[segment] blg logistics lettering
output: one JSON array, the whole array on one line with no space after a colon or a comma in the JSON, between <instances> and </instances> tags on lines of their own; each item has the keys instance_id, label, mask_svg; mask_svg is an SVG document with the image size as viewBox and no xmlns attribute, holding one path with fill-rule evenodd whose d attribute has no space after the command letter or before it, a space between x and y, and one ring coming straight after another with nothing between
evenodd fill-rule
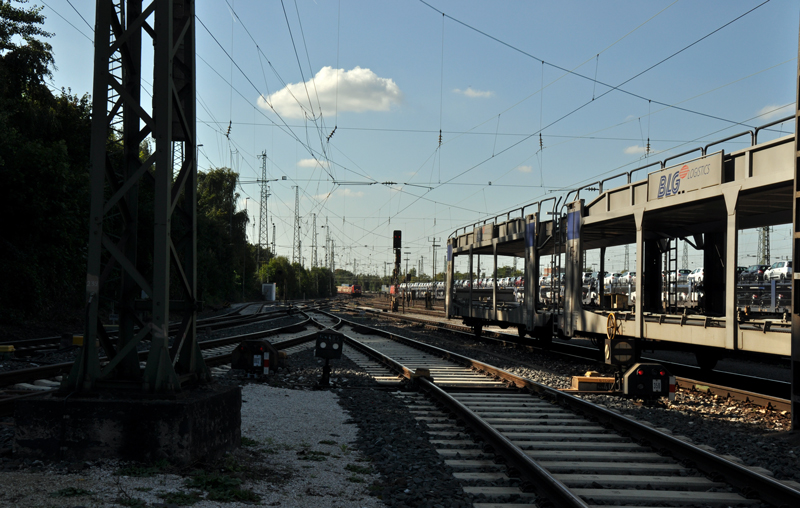
<instances>
[{"instance_id":1,"label":"blg logistics lettering","mask_svg":"<svg viewBox=\"0 0 800 508\"><path fill-rule=\"evenodd\" d=\"M691 179L700 176L709 174L711 169L711 164L707 164L691 168L685 164L679 170L667 175L661 175L659 181L658 198L679 194L681 181L685 179Z\"/></svg>"},{"instance_id":2,"label":"blg logistics lettering","mask_svg":"<svg viewBox=\"0 0 800 508\"><path fill-rule=\"evenodd\" d=\"M659 199L676 195L680 193L719 184L721 179L721 169L722 157L720 153L678 166L652 173L648 176L649 184L648 200Z\"/></svg>"}]
</instances>

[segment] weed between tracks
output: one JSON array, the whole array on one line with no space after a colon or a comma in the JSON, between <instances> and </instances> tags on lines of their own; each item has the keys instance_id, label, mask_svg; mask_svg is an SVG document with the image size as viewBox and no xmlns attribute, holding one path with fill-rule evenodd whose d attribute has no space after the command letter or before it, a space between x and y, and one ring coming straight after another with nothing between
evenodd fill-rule
<instances>
[{"instance_id":1,"label":"weed between tracks","mask_svg":"<svg viewBox=\"0 0 800 508\"><path fill-rule=\"evenodd\" d=\"M166 503L179 506L189 506L204 500L219 502L241 502L256 503L261 500L261 496L251 490L242 486L245 481L269 478L274 481L283 481L291 476L288 471L270 469L262 465L266 460L264 454L269 453L273 442L262 448L263 444L253 440L248 440L246 449L239 449L212 463L196 464L191 468L183 468L175 466L166 461L160 461L150 464L130 464L116 470L118 495L115 502L123 506L136 508L146 506L144 501L131 495L124 489L119 481L121 477L148 478L161 474L172 474L184 477L183 488L175 491L156 490L155 495ZM51 495L62 497L85 495L92 494L80 489L64 489ZM309 460L327 460L327 457L319 452L308 452ZM152 491L153 487L139 487L133 489L142 492Z\"/></svg>"},{"instance_id":2,"label":"weed between tracks","mask_svg":"<svg viewBox=\"0 0 800 508\"><path fill-rule=\"evenodd\" d=\"M51 497L59 497L64 498L82 496L88 496L93 495L93 492L83 489L73 487L69 487L57 491L50 494Z\"/></svg>"}]
</instances>

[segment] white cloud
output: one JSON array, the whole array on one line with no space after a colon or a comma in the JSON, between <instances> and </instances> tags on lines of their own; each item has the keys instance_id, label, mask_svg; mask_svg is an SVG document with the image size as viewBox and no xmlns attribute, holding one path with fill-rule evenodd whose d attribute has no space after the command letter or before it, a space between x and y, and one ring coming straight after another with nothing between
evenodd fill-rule
<instances>
[{"instance_id":1,"label":"white cloud","mask_svg":"<svg viewBox=\"0 0 800 508\"><path fill-rule=\"evenodd\" d=\"M644 154L646 150L646 147L643 147L638 145L635 145L624 148L624 152L626 154Z\"/></svg>"},{"instance_id":2,"label":"white cloud","mask_svg":"<svg viewBox=\"0 0 800 508\"><path fill-rule=\"evenodd\" d=\"M259 96L257 104L264 109L273 109L286 118L303 118L306 114L311 115L306 88L312 99L314 113L318 115L320 107L325 114L332 115L337 108L339 112L389 111L393 105L399 105L403 98L402 92L392 79L379 77L372 70L356 67L350 71L338 70L326 65L307 83L293 83L267 97ZM337 99L337 79L338 81L338 102ZM302 109L297 101L303 105Z\"/></svg>"},{"instance_id":3,"label":"white cloud","mask_svg":"<svg viewBox=\"0 0 800 508\"><path fill-rule=\"evenodd\" d=\"M352 197L359 198L364 196L364 192L362 191L351 191L353 190L347 188L343 188L343 189L338 190L337 189L336 194L346 197Z\"/></svg>"},{"instance_id":4,"label":"white cloud","mask_svg":"<svg viewBox=\"0 0 800 508\"><path fill-rule=\"evenodd\" d=\"M516 170L522 173L531 173L532 171L532 166L528 165L521 165L517 167Z\"/></svg>"},{"instance_id":5,"label":"white cloud","mask_svg":"<svg viewBox=\"0 0 800 508\"><path fill-rule=\"evenodd\" d=\"M318 200L330 199L338 197L353 198L360 198L364 196L364 191L352 191L351 189L339 187L333 191L328 193L313 196Z\"/></svg>"},{"instance_id":6,"label":"white cloud","mask_svg":"<svg viewBox=\"0 0 800 508\"><path fill-rule=\"evenodd\" d=\"M646 148L638 145L632 145L624 149L624 154L640 154L644 155L646 152ZM653 155L663 152L660 150L653 150L652 147L647 155Z\"/></svg>"},{"instance_id":7,"label":"white cloud","mask_svg":"<svg viewBox=\"0 0 800 508\"><path fill-rule=\"evenodd\" d=\"M794 104L783 106L776 105L772 104L764 107L758 111L757 115L761 120L766 121L777 119L780 117L789 115L792 113L795 106Z\"/></svg>"},{"instance_id":8,"label":"white cloud","mask_svg":"<svg viewBox=\"0 0 800 508\"><path fill-rule=\"evenodd\" d=\"M494 96L494 92L490 91L484 91L472 89L473 88L469 87L464 90L458 89L454 89L453 92L464 95L471 98L488 98Z\"/></svg>"},{"instance_id":9,"label":"white cloud","mask_svg":"<svg viewBox=\"0 0 800 508\"><path fill-rule=\"evenodd\" d=\"M297 164L297 167L304 168L314 168L319 167L326 168L330 167L328 161L313 159L315 158L309 158L305 159L301 159Z\"/></svg>"}]
</instances>

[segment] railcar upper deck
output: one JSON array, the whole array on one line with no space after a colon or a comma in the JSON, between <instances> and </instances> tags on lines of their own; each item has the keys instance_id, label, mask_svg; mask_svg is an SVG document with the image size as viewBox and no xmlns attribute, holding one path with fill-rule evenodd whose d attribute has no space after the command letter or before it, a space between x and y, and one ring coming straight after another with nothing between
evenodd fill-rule
<instances>
[{"instance_id":1,"label":"railcar upper deck","mask_svg":"<svg viewBox=\"0 0 800 508\"><path fill-rule=\"evenodd\" d=\"M455 231L447 241L448 274L446 304L448 317L459 317L477 329L485 323L519 327L520 334L600 337L632 339L631 347L641 347L646 340L708 348L750 351L782 355L790 355L790 323L782 318L752 320L740 312L737 303L738 230L792 223L792 190L794 179L794 134L757 144L758 132L785 119L568 192L563 198L552 197ZM454 287L454 257L468 256L470 280L474 278L474 258L490 256L497 274L497 256L514 256L524 259L525 284L520 302L495 284L490 288ZM585 251L600 249L600 274L605 271L605 248L634 244L636 279L627 298L606 295L602 277L595 288L585 286L582 279ZM704 253L704 290L695 308L678 307L678 285L662 275L677 270L677 242L680 238ZM539 287L538 274L545 261L554 273L564 273L563 289L554 277L550 286ZM751 146L729 153L711 150L721 143L747 135ZM587 204L582 195L597 193ZM608 185L621 180L625 183L608 189ZM593 290L600 296L592 300Z\"/></svg>"}]
</instances>

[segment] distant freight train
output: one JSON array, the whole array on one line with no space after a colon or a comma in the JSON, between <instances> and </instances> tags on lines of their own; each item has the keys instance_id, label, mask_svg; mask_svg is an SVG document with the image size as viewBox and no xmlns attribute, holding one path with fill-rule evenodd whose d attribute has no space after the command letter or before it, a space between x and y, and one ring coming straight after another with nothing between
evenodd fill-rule
<instances>
[{"instance_id":1,"label":"distant freight train","mask_svg":"<svg viewBox=\"0 0 800 508\"><path fill-rule=\"evenodd\" d=\"M361 285L356 284L350 285L344 284L337 287L337 293L341 295L362 296L362 289Z\"/></svg>"}]
</instances>

